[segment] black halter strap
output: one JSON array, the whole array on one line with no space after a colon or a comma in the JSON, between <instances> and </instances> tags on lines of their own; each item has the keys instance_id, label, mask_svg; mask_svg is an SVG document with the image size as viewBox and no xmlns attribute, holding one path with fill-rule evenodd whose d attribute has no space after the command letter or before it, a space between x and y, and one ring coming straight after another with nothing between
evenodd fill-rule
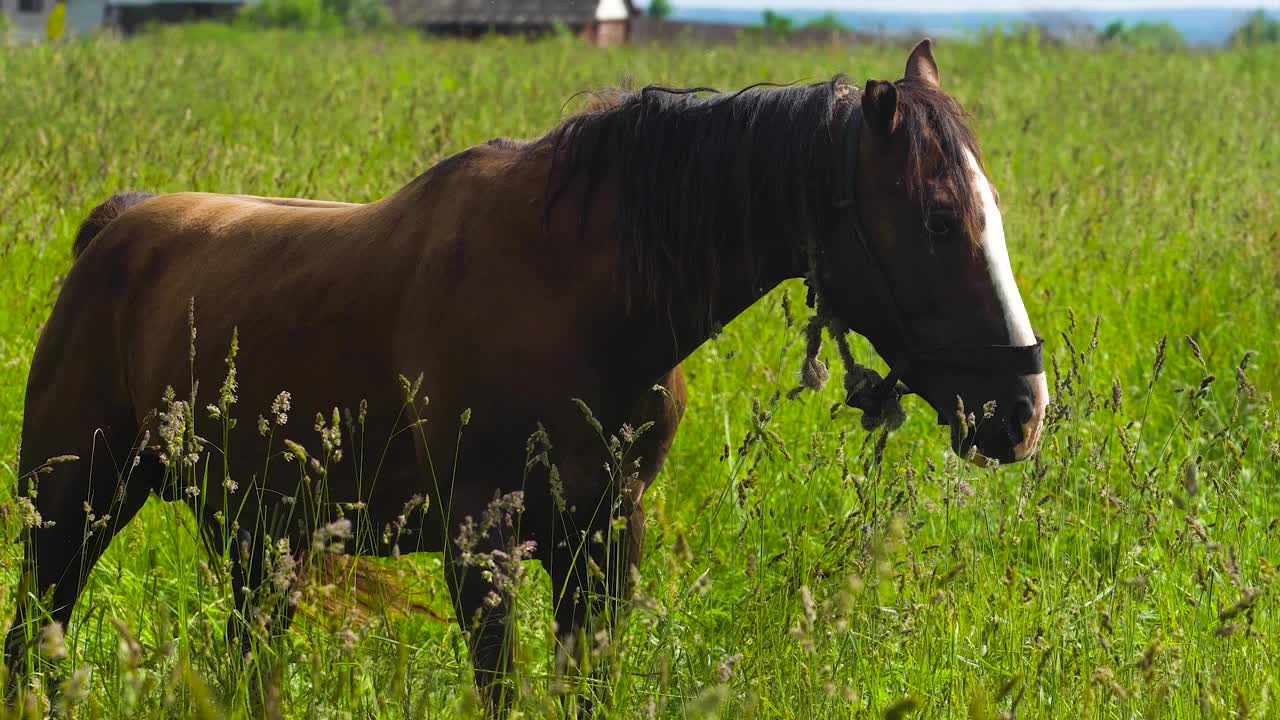
<instances>
[{"instance_id":1,"label":"black halter strap","mask_svg":"<svg viewBox=\"0 0 1280 720\"><path fill-rule=\"evenodd\" d=\"M862 115L854 99L845 122L847 141L841 162L836 163L839 175L836 179L838 186L844 188L844 196L836 199L834 205L841 213L841 222L863 253L868 271L869 280L889 312L903 347L900 357L891 366L889 374L863 398L849 398L849 403L868 411L870 404L886 402L892 395L900 396L914 392L899 380L916 371L925 368L946 368L987 375L1006 374L1026 375L1043 373L1043 339L1037 336L1035 344L1024 346L990 344L986 345L924 347L908 326L878 255L868 241L858 216L856 186Z\"/></svg>"}]
</instances>

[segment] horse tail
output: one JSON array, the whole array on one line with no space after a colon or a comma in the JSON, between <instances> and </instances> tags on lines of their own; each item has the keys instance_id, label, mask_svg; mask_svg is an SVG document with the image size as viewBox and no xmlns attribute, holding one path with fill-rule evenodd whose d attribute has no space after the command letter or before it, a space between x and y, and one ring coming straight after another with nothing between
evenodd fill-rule
<instances>
[{"instance_id":1,"label":"horse tail","mask_svg":"<svg viewBox=\"0 0 1280 720\"><path fill-rule=\"evenodd\" d=\"M404 571L365 557L325 553L317 558L316 575L313 579L323 585L333 585L345 591L324 595L311 607L300 606L298 612L313 619L321 617L353 617L360 621L390 614L411 615L424 615L438 622L447 624L452 622L452 618L436 612L421 595L413 592L418 583L406 583Z\"/></svg>"},{"instance_id":2,"label":"horse tail","mask_svg":"<svg viewBox=\"0 0 1280 720\"><path fill-rule=\"evenodd\" d=\"M131 207L154 196L152 193L131 191L113 194L105 201L94 208L80 226L73 242L72 251L73 258L78 258L97 235L111 222Z\"/></svg>"}]
</instances>

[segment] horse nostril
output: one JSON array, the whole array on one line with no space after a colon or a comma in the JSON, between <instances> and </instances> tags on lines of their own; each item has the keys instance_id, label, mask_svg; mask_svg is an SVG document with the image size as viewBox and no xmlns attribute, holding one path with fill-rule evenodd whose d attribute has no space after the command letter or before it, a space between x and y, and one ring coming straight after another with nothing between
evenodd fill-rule
<instances>
[{"instance_id":1,"label":"horse nostril","mask_svg":"<svg viewBox=\"0 0 1280 720\"><path fill-rule=\"evenodd\" d=\"M1013 409L1013 415L1014 419L1020 427L1025 425L1031 421L1034 415L1034 409L1031 401L1025 397L1018 400Z\"/></svg>"},{"instance_id":2,"label":"horse nostril","mask_svg":"<svg viewBox=\"0 0 1280 720\"><path fill-rule=\"evenodd\" d=\"M1034 409L1029 399L1023 398L1019 398L1012 407L1009 417L1008 430L1015 443L1019 442L1023 439L1025 426L1030 422L1034 414Z\"/></svg>"}]
</instances>

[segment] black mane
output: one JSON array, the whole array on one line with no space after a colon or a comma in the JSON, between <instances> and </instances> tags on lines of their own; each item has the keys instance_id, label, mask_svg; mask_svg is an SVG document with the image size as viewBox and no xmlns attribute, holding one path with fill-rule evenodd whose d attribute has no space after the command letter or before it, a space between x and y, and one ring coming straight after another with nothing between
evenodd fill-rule
<instances>
[{"instance_id":1,"label":"black mane","mask_svg":"<svg viewBox=\"0 0 1280 720\"><path fill-rule=\"evenodd\" d=\"M798 244L811 242L833 225L835 202L850 192L846 155L852 152L842 131L851 113L860 113L860 91L838 75L829 81L799 86L754 85L734 93L721 94L706 88L680 89L653 86L598 99L594 108L567 119L548 136L554 152L547 213L573 182L582 180L581 228L584 232L597 187L613 174L619 196L618 221L622 237L622 283L631 300L666 309L675 301L693 303L713 321L715 309L711 305L720 277L720 257L747 242L756 247L784 236ZM963 169L959 147L977 147L956 102L933 88L902 93L902 120L912 135L912 156L922 155L917 139L925 125L940 145L951 176ZM917 174L926 172L922 163L910 163ZM912 186L923 186L924 177L918 177ZM763 253L748 253L759 262ZM970 189L966 175L961 188ZM751 268L754 282L759 266Z\"/></svg>"}]
</instances>

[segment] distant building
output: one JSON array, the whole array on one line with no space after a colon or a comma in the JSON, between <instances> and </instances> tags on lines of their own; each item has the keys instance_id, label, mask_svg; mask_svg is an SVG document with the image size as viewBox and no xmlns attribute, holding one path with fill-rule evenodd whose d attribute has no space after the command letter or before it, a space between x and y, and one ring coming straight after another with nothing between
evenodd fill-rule
<instances>
[{"instance_id":1,"label":"distant building","mask_svg":"<svg viewBox=\"0 0 1280 720\"><path fill-rule=\"evenodd\" d=\"M129 34L148 21L166 21L170 22L217 17L229 14L243 4L245 0L65 0L65 35L81 35L105 28L114 28ZM9 16L16 28L18 37L41 38L45 36L49 14L56 4L56 0L0 0L0 11Z\"/></svg>"},{"instance_id":2,"label":"distant building","mask_svg":"<svg viewBox=\"0 0 1280 720\"><path fill-rule=\"evenodd\" d=\"M32 37L45 38L48 18L55 4L53 0L0 0L0 12L9 17L18 38ZM66 6L65 31L70 34L82 23L91 24L96 28L96 23L86 17L86 11L91 15L93 10L88 8L89 0L74 0Z\"/></svg>"},{"instance_id":3,"label":"distant building","mask_svg":"<svg viewBox=\"0 0 1280 720\"><path fill-rule=\"evenodd\" d=\"M689 44L701 46L735 44L746 38L759 37L759 27L736 23L672 20L660 20L641 15L630 22L627 41L637 43ZM770 42L783 43L794 46L826 46L842 47L890 42L895 42L908 48L913 47L919 33L905 35L899 41L888 35L839 28L801 27L790 31L785 38L773 38Z\"/></svg>"},{"instance_id":4,"label":"distant building","mask_svg":"<svg viewBox=\"0 0 1280 720\"><path fill-rule=\"evenodd\" d=\"M397 21L422 28L428 32L466 36L475 36L491 32L534 35L550 32L558 23L598 45L605 46L626 41L631 20L639 15L632 0L385 0Z\"/></svg>"},{"instance_id":5,"label":"distant building","mask_svg":"<svg viewBox=\"0 0 1280 720\"><path fill-rule=\"evenodd\" d=\"M633 19L641 18L632 0L384 0L397 21L434 33L464 36L475 36L492 32L535 36L550 32L558 24L598 45L603 46L626 42ZM114 28L128 34L150 21L172 22L213 18L233 13L238 7L257 0L64 0L66 5L65 29L66 35L82 35L104 28ZM12 19L19 37L45 37L47 19L57 0L0 0L0 9Z\"/></svg>"}]
</instances>

